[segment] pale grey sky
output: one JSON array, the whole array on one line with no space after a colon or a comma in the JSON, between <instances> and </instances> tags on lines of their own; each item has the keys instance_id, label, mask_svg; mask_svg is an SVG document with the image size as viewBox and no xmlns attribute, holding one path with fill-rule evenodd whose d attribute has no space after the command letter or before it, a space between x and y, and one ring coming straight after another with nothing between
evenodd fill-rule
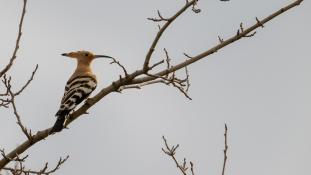
<instances>
[{"instance_id":1,"label":"pale grey sky","mask_svg":"<svg viewBox=\"0 0 311 175\"><path fill-rule=\"evenodd\" d=\"M292 10L268 23L264 29L258 29L255 37L241 40L211 56L190 66L191 86L189 94L194 99L190 102L174 88L158 85L146 87L141 90L130 90L109 95L92 108L89 115L82 117L71 125L70 128L37 144L25 153L30 155L26 165L34 169L42 167L47 160L53 166L60 156L70 155L69 159L56 174L126 174L133 175L180 174L171 159L162 153L161 148L163 144L161 136L165 135L171 144L181 144L176 156L181 160L184 157L194 162L196 175L220 175L223 157L223 142L224 122L229 126L229 144L227 174L252 175L280 174L284 175L303 174L310 174L311 141L310 137L311 93L310 77L311 73L310 47L311 33L311 1L304 1L301 6ZM16 63L11 71L15 89L26 81L35 65L39 63L39 69L33 83L18 99L18 108L24 123L35 131L51 127L55 121L54 115L58 108L66 81L75 67L75 62L60 55L61 53L83 49L116 57L131 71L141 67L144 57L157 30L156 24L146 20L147 17L154 17L158 8L164 16L171 15L184 4L184 0L135 0L129 1L65 0L29 0L21 44ZM198 5L203 12L196 14L189 11L182 15L165 33L157 48L153 61L163 58L162 48L167 48L175 64L184 60L183 52L194 55L208 49L218 42L218 35L227 38L235 34L241 21L247 27L255 22L255 17L263 18L293 0L263 0L257 1L233 0L225 3L218 0L208 1L201 0ZM13 50L22 3L18 0L0 0L0 58L0 65L6 63ZM15 118L10 110L0 108L0 147L8 151L26 139L15 122ZM96 60L92 66L100 81L95 93L117 78L121 70L117 67L104 60Z\"/></svg>"}]
</instances>

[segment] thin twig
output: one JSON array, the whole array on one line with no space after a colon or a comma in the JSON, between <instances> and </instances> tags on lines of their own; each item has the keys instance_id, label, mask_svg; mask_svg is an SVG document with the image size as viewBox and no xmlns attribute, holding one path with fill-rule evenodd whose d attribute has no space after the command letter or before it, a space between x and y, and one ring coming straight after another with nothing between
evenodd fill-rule
<instances>
[{"instance_id":1,"label":"thin twig","mask_svg":"<svg viewBox=\"0 0 311 175\"><path fill-rule=\"evenodd\" d=\"M164 18L161 14L159 10L157 10L157 13L159 18L147 18L147 19L152 21L155 22L167 21L171 20L168 18Z\"/></svg>"},{"instance_id":2,"label":"thin twig","mask_svg":"<svg viewBox=\"0 0 311 175\"><path fill-rule=\"evenodd\" d=\"M36 72L38 68L38 64L37 64L34 70L31 75L31 76L23 87L13 95L16 96L17 96L23 92L26 87L30 84L33 79Z\"/></svg>"},{"instance_id":3,"label":"thin twig","mask_svg":"<svg viewBox=\"0 0 311 175\"><path fill-rule=\"evenodd\" d=\"M3 70L2 69L0 73L0 77L1 77L10 69L13 64L14 60L16 59L16 55L19 48L19 44L22 34L22 30L24 18L26 12L26 8L27 0L23 0L23 8L19 24L19 28L17 37L15 47L12 55L9 62Z\"/></svg>"},{"instance_id":4,"label":"thin twig","mask_svg":"<svg viewBox=\"0 0 311 175\"><path fill-rule=\"evenodd\" d=\"M186 79L186 83L187 83L185 91L188 93L188 91L190 87L191 83L190 85L190 77L189 72L187 66L185 66Z\"/></svg>"},{"instance_id":5,"label":"thin twig","mask_svg":"<svg viewBox=\"0 0 311 175\"><path fill-rule=\"evenodd\" d=\"M188 95L187 90L188 92L188 86L190 85L189 80L189 76L187 71L187 73L186 78L182 80L181 80L177 78L176 79L174 72L171 76L167 77L169 76L159 76L151 74L145 74L151 77L158 78L164 80L166 85L170 85L170 84L174 86L176 88L183 94L184 94L184 96L190 100L192 100L192 98ZM184 83L186 82L187 84L185 85ZM186 90L184 87L186 86Z\"/></svg>"},{"instance_id":6,"label":"thin twig","mask_svg":"<svg viewBox=\"0 0 311 175\"><path fill-rule=\"evenodd\" d=\"M218 38L221 45L224 41L219 35Z\"/></svg>"},{"instance_id":7,"label":"thin twig","mask_svg":"<svg viewBox=\"0 0 311 175\"><path fill-rule=\"evenodd\" d=\"M263 28L264 28L264 26L262 22L256 17L257 18L255 18L258 24Z\"/></svg>"},{"instance_id":8,"label":"thin twig","mask_svg":"<svg viewBox=\"0 0 311 175\"><path fill-rule=\"evenodd\" d=\"M238 31L238 36L240 32L243 33L244 31L243 24L241 21L240 25L240 29ZM250 34L246 34L245 36L242 37L252 37L258 32L254 31L254 32ZM258 20L257 17L256 19Z\"/></svg>"},{"instance_id":9,"label":"thin twig","mask_svg":"<svg viewBox=\"0 0 311 175\"><path fill-rule=\"evenodd\" d=\"M165 55L166 57L166 61L167 69L169 69L171 67L170 62L171 60L169 56L168 52L166 48L164 48ZM167 76L168 76L168 75L167 74Z\"/></svg>"},{"instance_id":10,"label":"thin twig","mask_svg":"<svg viewBox=\"0 0 311 175\"><path fill-rule=\"evenodd\" d=\"M183 175L187 175L187 172L188 168L186 158L184 158L182 163L179 163L176 158L175 156L176 152L176 151L179 146L178 144L175 146L170 147L167 142L166 138L163 136L162 135L163 142L164 140L165 148L162 148L162 150L164 153L172 158L175 164L180 171ZM190 170L192 175L194 175L194 166L193 162L190 161Z\"/></svg>"},{"instance_id":11,"label":"thin twig","mask_svg":"<svg viewBox=\"0 0 311 175\"><path fill-rule=\"evenodd\" d=\"M12 92L11 87L11 78L10 76L8 80L5 75L3 78L3 82L6 88L11 99L7 99L7 102L11 103L13 108L14 114L17 120L17 123L20 127L23 133L25 134L29 141L32 141L32 135L31 130L28 131L26 127L22 124L20 115L18 114L16 106L15 99L16 96L14 92ZM30 79L29 83L31 81Z\"/></svg>"},{"instance_id":12,"label":"thin twig","mask_svg":"<svg viewBox=\"0 0 311 175\"><path fill-rule=\"evenodd\" d=\"M190 160L190 164L191 168L190 167L191 173L192 175L196 175L194 173L194 165Z\"/></svg>"},{"instance_id":13,"label":"thin twig","mask_svg":"<svg viewBox=\"0 0 311 175\"><path fill-rule=\"evenodd\" d=\"M225 147L223 151L224 153L224 157L222 171L222 175L226 174L225 173L226 164L227 158L227 152L228 148L227 139L227 129L228 131L227 126L225 123L225 131L224 135L225 143L224 142L225 146Z\"/></svg>"},{"instance_id":14,"label":"thin twig","mask_svg":"<svg viewBox=\"0 0 311 175\"><path fill-rule=\"evenodd\" d=\"M120 67L121 67L125 75L126 78L128 75L128 73L125 67L118 61L114 58L110 57L108 58L112 59L112 63L111 61L110 64L116 64Z\"/></svg>"},{"instance_id":15,"label":"thin twig","mask_svg":"<svg viewBox=\"0 0 311 175\"><path fill-rule=\"evenodd\" d=\"M150 70L156 67L156 66L160 65L164 63L164 60L162 60L154 64L150 67Z\"/></svg>"},{"instance_id":16,"label":"thin twig","mask_svg":"<svg viewBox=\"0 0 311 175\"><path fill-rule=\"evenodd\" d=\"M140 89L145 86L159 83L167 84L168 83L164 80L160 79L156 80L154 80L147 82L141 83L141 84L125 85L120 87L118 91L120 91L120 92L126 89Z\"/></svg>"},{"instance_id":17,"label":"thin twig","mask_svg":"<svg viewBox=\"0 0 311 175\"><path fill-rule=\"evenodd\" d=\"M14 114L17 120L17 123L20 127L22 131L28 139L31 143L32 141L32 135L31 130L28 131L26 127L22 124L20 115L18 114L15 102L15 98L14 94L10 91L12 97L12 101L11 103L13 108Z\"/></svg>"},{"instance_id":18,"label":"thin twig","mask_svg":"<svg viewBox=\"0 0 311 175\"><path fill-rule=\"evenodd\" d=\"M187 175L187 174L184 169L183 166L184 165L180 165L177 160L175 156L176 150L179 146L178 143L176 146L172 146L171 149L167 142L166 138L163 135L162 138L164 140L165 146L167 148L162 148L162 151L166 154L170 156L172 158L176 165L183 175Z\"/></svg>"},{"instance_id":19,"label":"thin twig","mask_svg":"<svg viewBox=\"0 0 311 175\"><path fill-rule=\"evenodd\" d=\"M0 149L1 156L5 159L12 161L23 162L28 158L28 155L25 156L21 158L18 154L14 157L16 158L11 158L6 155L4 149Z\"/></svg>"},{"instance_id":20,"label":"thin twig","mask_svg":"<svg viewBox=\"0 0 311 175\"><path fill-rule=\"evenodd\" d=\"M187 53L183 53L183 55L190 59L194 58L190 56L187 54Z\"/></svg>"}]
</instances>

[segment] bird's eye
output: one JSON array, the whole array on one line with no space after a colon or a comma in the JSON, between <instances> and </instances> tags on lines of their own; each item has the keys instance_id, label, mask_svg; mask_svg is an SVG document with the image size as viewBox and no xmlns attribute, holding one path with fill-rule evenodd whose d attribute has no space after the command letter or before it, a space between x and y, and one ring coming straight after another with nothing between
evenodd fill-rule
<instances>
[{"instance_id":1,"label":"bird's eye","mask_svg":"<svg viewBox=\"0 0 311 175\"><path fill-rule=\"evenodd\" d=\"M90 55L87 53L84 55L87 57Z\"/></svg>"}]
</instances>

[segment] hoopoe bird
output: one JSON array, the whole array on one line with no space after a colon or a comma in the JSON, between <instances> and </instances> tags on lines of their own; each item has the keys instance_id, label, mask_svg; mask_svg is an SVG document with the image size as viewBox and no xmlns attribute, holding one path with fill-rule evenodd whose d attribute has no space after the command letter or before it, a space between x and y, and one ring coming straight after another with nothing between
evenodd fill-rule
<instances>
[{"instance_id":1,"label":"hoopoe bird","mask_svg":"<svg viewBox=\"0 0 311 175\"><path fill-rule=\"evenodd\" d=\"M59 132L63 129L65 120L68 115L75 109L75 107L88 97L95 89L97 85L97 80L95 74L94 75L91 68L91 64L94 59L102 57L105 58L113 58L105 55L95 55L88 51L76 51L78 52L63 53L62 56L73 58L77 59L77 66L74 72L67 82L64 94L62 98L60 107L56 115L57 119L53 127L50 132L50 134L57 132Z\"/></svg>"}]
</instances>

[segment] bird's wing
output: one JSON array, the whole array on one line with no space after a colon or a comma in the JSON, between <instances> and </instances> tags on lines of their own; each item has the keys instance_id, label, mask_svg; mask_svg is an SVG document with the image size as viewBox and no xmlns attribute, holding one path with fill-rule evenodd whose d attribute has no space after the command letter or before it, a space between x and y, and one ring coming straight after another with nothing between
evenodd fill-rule
<instances>
[{"instance_id":1,"label":"bird's wing","mask_svg":"<svg viewBox=\"0 0 311 175\"><path fill-rule=\"evenodd\" d=\"M78 76L68 81L65 87L65 91L63 97L61 101L61 105L59 111L55 114L58 115L66 115L91 94L91 92L95 90L97 83L96 79L94 77L90 76Z\"/></svg>"}]
</instances>

